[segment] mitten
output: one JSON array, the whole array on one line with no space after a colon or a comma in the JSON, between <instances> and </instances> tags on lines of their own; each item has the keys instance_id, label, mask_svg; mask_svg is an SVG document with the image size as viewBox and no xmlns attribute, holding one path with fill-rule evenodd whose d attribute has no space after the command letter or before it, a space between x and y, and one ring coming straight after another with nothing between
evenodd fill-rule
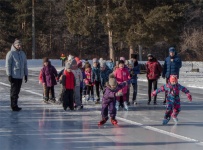
<instances>
[{"instance_id":1,"label":"mitten","mask_svg":"<svg viewBox=\"0 0 203 150\"><path fill-rule=\"evenodd\" d=\"M89 81L87 80L85 80L85 84L88 85L89 83Z\"/></svg>"},{"instance_id":2,"label":"mitten","mask_svg":"<svg viewBox=\"0 0 203 150\"><path fill-rule=\"evenodd\" d=\"M27 78L26 74L24 78L26 84L28 78Z\"/></svg>"},{"instance_id":3,"label":"mitten","mask_svg":"<svg viewBox=\"0 0 203 150\"><path fill-rule=\"evenodd\" d=\"M151 93L152 98L153 97L157 95L156 92L157 91L155 91Z\"/></svg>"},{"instance_id":4,"label":"mitten","mask_svg":"<svg viewBox=\"0 0 203 150\"><path fill-rule=\"evenodd\" d=\"M187 94L186 94L190 102L191 100L192 102L192 97L190 93L189 93Z\"/></svg>"},{"instance_id":5,"label":"mitten","mask_svg":"<svg viewBox=\"0 0 203 150\"><path fill-rule=\"evenodd\" d=\"M118 97L123 96L123 93L122 92L118 92L114 95Z\"/></svg>"}]
</instances>

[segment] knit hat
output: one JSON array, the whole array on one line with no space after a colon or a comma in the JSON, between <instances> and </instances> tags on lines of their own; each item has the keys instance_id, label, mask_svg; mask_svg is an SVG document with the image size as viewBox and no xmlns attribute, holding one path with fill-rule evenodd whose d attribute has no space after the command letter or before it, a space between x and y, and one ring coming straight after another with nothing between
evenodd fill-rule
<instances>
[{"instance_id":1,"label":"knit hat","mask_svg":"<svg viewBox=\"0 0 203 150\"><path fill-rule=\"evenodd\" d=\"M13 44L14 45L21 45L21 41L17 39L16 39Z\"/></svg>"},{"instance_id":2,"label":"knit hat","mask_svg":"<svg viewBox=\"0 0 203 150\"><path fill-rule=\"evenodd\" d=\"M78 61L80 61L79 57L75 57L76 62L78 63Z\"/></svg>"},{"instance_id":3,"label":"knit hat","mask_svg":"<svg viewBox=\"0 0 203 150\"><path fill-rule=\"evenodd\" d=\"M124 57L120 57L120 61L121 60L125 61L125 58Z\"/></svg>"},{"instance_id":4,"label":"knit hat","mask_svg":"<svg viewBox=\"0 0 203 150\"><path fill-rule=\"evenodd\" d=\"M74 56L70 55L68 57L68 61L70 61L74 59Z\"/></svg>"},{"instance_id":5,"label":"knit hat","mask_svg":"<svg viewBox=\"0 0 203 150\"><path fill-rule=\"evenodd\" d=\"M124 60L119 60L118 64L125 64Z\"/></svg>"},{"instance_id":6,"label":"knit hat","mask_svg":"<svg viewBox=\"0 0 203 150\"><path fill-rule=\"evenodd\" d=\"M44 57L43 59L43 63L48 62L49 62L49 58L48 57Z\"/></svg>"},{"instance_id":7,"label":"knit hat","mask_svg":"<svg viewBox=\"0 0 203 150\"><path fill-rule=\"evenodd\" d=\"M170 47L169 50L169 52L174 52L175 54L175 50L176 51L174 47Z\"/></svg>"},{"instance_id":8,"label":"knit hat","mask_svg":"<svg viewBox=\"0 0 203 150\"><path fill-rule=\"evenodd\" d=\"M176 82L177 84L178 80L177 75L170 75L169 81L171 82L169 83Z\"/></svg>"},{"instance_id":9,"label":"knit hat","mask_svg":"<svg viewBox=\"0 0 203 150\"><path fill-rule=\"evenodd\" d=\"M113 73L112 72L109 76L109 82L108 82L110 86L117 86L118 83L117 82Z\"/></svg>"},{"instance_id":10,"label":"knit hat","mask_svg":"<svg viewBox=\"0 0 203 150\"><path fill-rule=\"evenodd\" d=\"M99 61L100 64L103 60L103 58L100 58Z\"/></svg>"},{"instance_id":11,"label":"knit hat","mask_svg":"<svg viewBox=\"0 0 203 150\"><path fill-rule=\"evenodd\" d=\"M137 59L137 54L131 54L131 58Z\"/></svg>"},{"instance_id":12,"label":"knit hat","mask_svg":"<svg viewBox=\"0 0 203 150\"><path fill-rule=\"evenodd\" d=\"M106 63L107 62L104 61L100 62L100 67L104 68L105 66L106 68Z\"/></svg>"},{"instance_id":13,"label":"knit hat","mask_svg":"<svg viewBox=\"0 0 203 150\"><path fill-rule=\"evenodd\" d=\"M98 62L97 58L93 58L93 63L98 63Z\"/></svg>"},{"instance_id":14,"label":"knit hat","mask_svg":"<svg viewBox=\"0 0 203 150\"><path fill-rule=\"evenodd\" d=\"M148 54L147 57L153 57L153 55L152 54Z\"/></svg>"},{"instance_id":15,"label":"knit hat","mask_svg":"<svg viewBox=\"0 0 203 150\"><path fill-rule=\"evenodd\" d=\"M125 60L125 65L129 65L129 61L127 60Z\"/></svg>"},{"instance_id":16,"label":"knit hat","mask_svg":"<svg viewBox=\"0 0 203 150\"><path fill-rule=\"evenodd\" d=\"M66 69L71 69L71 65L68 61L65 66Z\"/></svg>"}]
</instances>

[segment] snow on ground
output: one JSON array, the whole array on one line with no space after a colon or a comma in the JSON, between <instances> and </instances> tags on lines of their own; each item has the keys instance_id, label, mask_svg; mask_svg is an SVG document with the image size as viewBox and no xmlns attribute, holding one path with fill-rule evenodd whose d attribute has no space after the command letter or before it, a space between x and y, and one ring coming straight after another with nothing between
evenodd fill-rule
<instances>
[{"instance_id":1,"label":"snow on ground","mask_svg":"<svg viewBox=\"0 0 203 150\"><path fill-rule=\"evenodd\" d=\"M196 62L186 61L182 63L182 67L180 71L180 76L179 83L185 86L190 87L198 88L203 89L203 62ZM42 67L42 63L43 63L42 59L36 59L32 60L28 60L28 66L29 70L35 71L39 71ZM61 61L57 59L50 59L53 66L55 66L58 71L62 70L64 68L62 67L61 66ZM138 76L138 81L143 81L147 82L146 75L144 74L142 74ZM1 70L5 69L5 60L0 60L0 68ZM201 72L191 72L192 66L192 64L194 69L199 68L199 71ZM159 82L164 84L166 79L160 78ZM138 63L146 63L146 61L142 61ZM159 62L162 64L165 62L161 61Z\"/></svg>"}]
</instances>

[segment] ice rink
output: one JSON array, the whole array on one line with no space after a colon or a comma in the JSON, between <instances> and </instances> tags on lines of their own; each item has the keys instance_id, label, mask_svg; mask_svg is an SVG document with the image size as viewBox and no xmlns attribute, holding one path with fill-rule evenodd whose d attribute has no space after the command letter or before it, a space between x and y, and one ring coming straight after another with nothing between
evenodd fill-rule
<instances>
[{"instance_id":1,"label":"ice rink","mask_svg":"<svg viewBox=\"0 0 203 150\"><path fill-rule=\"evenodd\" d=\"M97 123L101 118L100 112L101 108L101 105L96 105L92 102L84 103L84 109L79 111L64 111L61 105L45 104L42 101L42 87L39 85L38 80L39 71L35 70L29 71L29 80L27 84L23 83L19 100L19 105L23 110L19 112L13 112L10 110L9 85L4 69L0 69L0 73L1 77L0 82L0 150L7 150L75 150L136 150L134 149L143 150L203 150L203 89L189 88L193 97L193 103L189 102L184 94L181 95L182 99L182 110L179 116L179 124L175 126L173 120L171 120L168 125L164 126L162 124L165 108L162 104L164 93L158 95L158 103L157 107L152 104L148 107L147 102L147 82L139 82L138 99L138 106L130 106L130 110L128 112L122 110L117 113L118 126L114 126L108 121L104 126L98 127ZM60 85L55 86L55 91L57 98L60 89Z\"/></svg>"}]
</instances>

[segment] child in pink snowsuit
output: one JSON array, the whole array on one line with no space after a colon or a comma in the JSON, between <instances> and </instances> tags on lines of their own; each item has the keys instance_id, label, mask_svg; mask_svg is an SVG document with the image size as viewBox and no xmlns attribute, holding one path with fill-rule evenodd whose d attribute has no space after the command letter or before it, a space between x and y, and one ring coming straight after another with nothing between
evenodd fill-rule
<instances>
[{"instance_id":1,"label":"child in pink snowsuit","mask_svg":"<svg viewBox=\"0 0 203 150\"><path fill-rule=\"evenodd\" d=\"M119 84L126 81L130 79L130 75L128 69L124 67L124 61L122 60L120 60L119 63L118 67L119 66L114 72L114 75L118 83ZM124 106L125 110L128 110L127 99L127 91L128 87L125 87L119 91L122 92L123 96ZM119 110L119 109L120 101L119 103L120 97L117 97L116 109Z\"/></svg>"},{"instance_id":2,"label":"child in pink snowsuit","mask_svg":"<svg viewBox=\"0 0 203 150\"><path fill-rule=\"evenodd\" d=\"M179 91L181 91L185 93L190 101L192 101L192 97L188 89L178 83L178 80L176 75L170 75L169 82L169 83L162 86L158 89L153 92L152 91L152 96L156 96L156 95L161 92L165 92L167 93L166 104L167 102L166 110L163 122L163 125L165 125L170 121L171 115L176 125L178 123L178 119L177 117L181 109L180 102Z\"/></svg>"}]
</instances>

